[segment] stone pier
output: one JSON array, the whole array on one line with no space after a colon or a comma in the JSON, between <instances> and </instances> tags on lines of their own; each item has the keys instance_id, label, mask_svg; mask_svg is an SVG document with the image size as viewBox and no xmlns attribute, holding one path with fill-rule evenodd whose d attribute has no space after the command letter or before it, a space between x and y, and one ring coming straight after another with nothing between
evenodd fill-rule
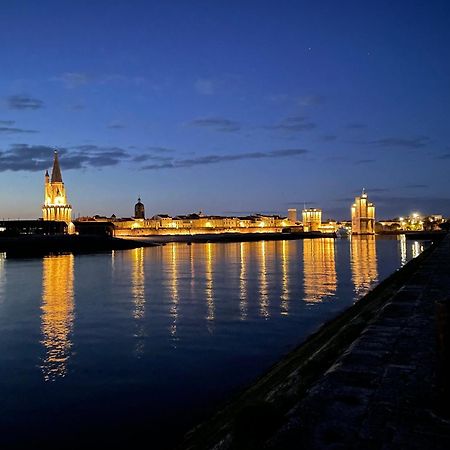
<instances>
[{"instance_id":1,"label":"stone pier","mask_svg":"<svg viewBox=\"0 0 450 450\"><path fill-rule=\"evenodd\" d=\"M450 302L450 236L447 236L410 278L384 305L378 315L335 363L308 391L306 396L286 414L281 427L264 443L264 448L282 449L450 449L450 407L442 397L448 390L449 379L437 370L450 363L440 361L437 342L436 311L436 302Z\"/></svg>"},{"instance_id":2,"label":"stone pier","mask_svg":"<svg viewBox=\"0 0 450 450\"><path fill-rule=\"evenodd\" d=\"M216 413L212 418L189 433L182 448L247 449L291 450L295 449L450 449L450 234L440 242L393 275L342 315L325 326L273 368L240 396Z\"/></svg>"}]
</instances>

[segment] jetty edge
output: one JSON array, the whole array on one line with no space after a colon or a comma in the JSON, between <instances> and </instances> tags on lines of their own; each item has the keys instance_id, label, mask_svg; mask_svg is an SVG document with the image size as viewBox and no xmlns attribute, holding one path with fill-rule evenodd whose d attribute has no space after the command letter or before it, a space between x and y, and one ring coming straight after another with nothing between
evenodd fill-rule
<instances>
[{"instance_id":1,"label":"jetty edge","mask_svg":"<svg viewBox=\"0 0 450 450\"><path fill-rule=\"evenodd\" d=\"M372 422L402 420L397 405L405 405L415 411L434 438L435 448L450 448L450 424L430 411L435 408L436 340L434 301L424 294L432 290L440 298L450 294L449 278L440 289L430 285L430 272L438 273L433 282L439 284L439 274L436 270L435 258L444 272L450 270L450 235L446 235L442 240L434 242L428 249L389 276L353 305L325 324L244 390L226 403L209 418L189 431L177 448L186 450L203 449L275 449L306 448L311 449L338 448L380 448L376 439L394 440L395 430L385 430L381 425L374 430ZM397 439L401 448L406 448L419 439L410 429L418 428L417 417L398 427L405 430ZM381 405L388 404L387 412L377 403L367 404L377 390L387 393ZM406 367L395 383L385 375L397 367ZM398 335L410 339L406 354L399 353L395 345L405 344ZM407 395L402 392L406 371L412 379ZM393 369L388 365L389 359L411 360L414 364L393 364ZM366 424L365 435L361 430L362 424ZM417 394L418 382L423 392ZM430 438L424 430L420 436ZM358 352L358 347L362 342L363 350ZM426 414L428 420L424 422L422 414ZM430 416L436 417L435 421L430 423Z\"/></svg>"}]
</instances>

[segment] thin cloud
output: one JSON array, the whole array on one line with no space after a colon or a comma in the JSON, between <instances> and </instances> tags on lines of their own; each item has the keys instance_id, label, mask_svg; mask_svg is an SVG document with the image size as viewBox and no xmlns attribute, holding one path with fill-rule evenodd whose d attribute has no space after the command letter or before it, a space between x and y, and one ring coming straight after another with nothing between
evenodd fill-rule
<instances>
[{"instance_id":1,"label":"thin cloud","mask_svg":"<svg viewBox=\"0 0 450 450\"><path fill-rule=\"evenodd\" d=\"M311 122L304 116L296 116L292 117L288 117L277 124L273 125L264 126L263 128L271 130L278 130L284 132L292 133L311 130L315 128L316 124Z\"/></svg>"},{"instance_id":2,"label":"thin cloud","mask_svg":"<svg viewBox=\"0 0 450 450\"><path fill-rule=\"evenodd\" d=\"M213 80L209 79L197 79L194 84L195 89L199 94L208 96L214 94L216 89L215 83Z\"/></svg>"},{"instance_id":3,"label":"thin cloud","mask_svg":"<svg viewBox=\"0 0 450 450\"><path fill-rule=\"evenodd\" d=\"M83 104L76 104L71 106L70 105L69 110L74 111L81 111L85 109L85 105Z\"/></svg>"},{"instance_id":4,"label":"thin cloud","mask_svg":"<svg viewBox=\"0 0 450 450\"><path fill-rule=\"evenodd\" d=\"M15 121L13 120L0 120L0 125L5 126L11 126L15 124Z\"/></svg>"},{"instance_id":5,"label":"thin cloud","mask_svg":"<svg viewBox=\"0 0 450 450\"><path fill-rule=\"evenodd\" d=\"M324 135L320 138L324 141L327 142L331 142L337 140L338 136L334 135Z\"/></svg>"},{"instance_id":6,"label":"thin cloud","mask_svg":"<svg viewBox=\"0 0 450 450\"><path fill-rule=\"evenodd\" d=\"M38 133L38 131L12 127L0 127L0 133L12 134L21 133Z\"/></svg>"},{"instance_id":7,"label":"thin cloud","mask_svg":"<svg viewBox=\"0 0 450 450\"><path fill-rule=\"evenodd\" d=\"M69 89L73 89L86 84L92 79L85 73L79 72L66 72L58 76L53 78L50 80L62 82L65 88Z\"/></svg>"},{"instance_id":8,"label":"thin cloud","mask_svg":"<svg viewBox=\"0 0 450 450\"><path fill-rule=\"evenodd\" d=\"M414 138L392 137L384 138L366 142L368 144L380 147L396 147L410 149L415 149L422 148L426 146L430 143L430 138L426 136L419 136Z\"/></svg>"},{"instance_id":9,"label":"thin cloud","mask_svg":"<svg viewBox=\"0 0 450 450\"><path fill-rule=\"evenodd\" d=\"M98 168L108 166L113 166L130 159L130 155L123 149L116 147L102 147L94 145L84 145L68 149L59 147L58 151L61 156L61 165L65 170L86 168L93 167ZM0 151L0 171L41 171L51 167L54 149L54 147L43 145L13 144L7 151Z\"/></svg>"},{"instance_id":10,"label":"thin cloud","mask_svg":"<svg viewBox=\"0 0 450 450\"><path fill-rule=\"evenodd\" d=\"M241 130L241 125L236 121L231 120L224 118L204 118L196 119L192 121L187 125L195 127L207 128L212 129L216 131L227 132L233 132Z\"/></svg>"},{"instance_id":11,"label":"thin cloud","mask_svg":"<svg viewBox=\"0 0 450 450\"><path fill-rule=\"evenodd\" d=\"M450 159L450 153L444 153L446 154L442 154L436 157L436 159L446 160Z\"/></svg>"},{"instance_id":12,"label":"thin cloud","mask_svg":"<svg viewBox=\"0 0 450 450\"><path fill-rule=\"evenodd\" d=\"M355 129L353 130L359 129L363 129L367 128L367 124L357 122L353 122L346 125L346 128L351 129Z\"/></svg>"},{"instance_id":13,"label":"thin cloud","mask_svg":"<svg viewBox=\"0 0 450 450\"><path fill-rule=\"evenodd\" d=\"M371 164L377 161L374 159L361 159L356 161L353 163L357 165L366 164Z\"/></svg>"},{"instance_id":14,"label":"thin cloud","mask_svg":"<svg viewBox=\"0 0 450 450\"><path fill-rule=\"evenodd\" d=\"M141 154L141 155L134 156L131 161L138 162L152 161L167 162L172 161L174 158L168 156L154 155L145 154Z\"/></svg>"},{"instance_id":15,"label":"thin cloud","mask_svg":"<svg viewBox=\"0 0 450 450\"><path fill-rule=\"evenodd\" d=\"M407 189L424 189L429 188L429 185L423 184L410 184L405 186L403 186Z\"/></svg>"},{"instance_id":16,"label":"thin cloud","mask_svg":"<svg viewBox=\"0 0 450 450\"><path fill-rule=\"evenodd\" d=\"M159 153L170 153L175 152L175 150L170 148L158 146L150 146L146 148L152 152Z\"/></svg>"},{"instance_id":17,"label":"thin cloud","mask_svg":"<svg viewBox=\"0 0 450 450\"><path fill-rule=\"evenodd\" d=\"M298 101L299 106L309 107L312 106L316 106L324 103L325 98L320 95L312 94L310 95L306 95L299 98Z\"/></svg>"},{"instance_id":18,"label":"thin cloud","mask_svg":"<svg viewBox=\"0 0 450 450\"><path fill-rule=\"evenodd\" d=\"M117 130L126 128L126 125L120 122L116 121L112 122L106 128L113 129Z\"/></svg>"},{"instance_id":19,"label":"thin cloud","mask_svg":"<svg viewBox=\"0 0 450 450\"><path fill-rule=\"evenodd\" d=\"M308 150L302 149L283 149L285 150L280 150L265 152L250 152L238 154L220 155L210 155L187 159L174 159L171 161L164 162L160 164L152 164L144 166L143 169L149 170L170 169L182 168L203 165L218 164L224 162L255 159L282 158L286 157L303 155L309 152Z\"/></svg>"},{"instance_id":20,"label":"thin cloud","mask_svg":"<svg viewBox=\"0 0 450 450\"><path fill-rule=\"evenodd\" d=\"M9 109L24 110L30 109L31 110L36 110L42 108L44 105L43 101L29 96L23 95L15 95L7 97L7 102Z\"/></svg>"}]
</instances>

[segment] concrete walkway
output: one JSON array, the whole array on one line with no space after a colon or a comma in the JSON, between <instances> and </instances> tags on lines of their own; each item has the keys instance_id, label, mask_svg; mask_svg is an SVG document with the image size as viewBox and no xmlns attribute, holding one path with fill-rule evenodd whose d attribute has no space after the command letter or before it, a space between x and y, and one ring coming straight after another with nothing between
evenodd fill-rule
<instances>
[{"instance_id":1,"label":"concrete walkway","mask_svg":"<svg viewBox=\"0 0 450 450\"><path fill-rule=\"evenodd\" d=\"M274 449L450 449L450 421L445 420L435 409L439 399L436 370L438 361L435 314L435 301L450 297L450 235L446 236L430 258L425 259L418 271L386 304L377 317L342 356L311 388L306 395L287 415L282 426L263 447Z\"/></svg>"}]
</instances>

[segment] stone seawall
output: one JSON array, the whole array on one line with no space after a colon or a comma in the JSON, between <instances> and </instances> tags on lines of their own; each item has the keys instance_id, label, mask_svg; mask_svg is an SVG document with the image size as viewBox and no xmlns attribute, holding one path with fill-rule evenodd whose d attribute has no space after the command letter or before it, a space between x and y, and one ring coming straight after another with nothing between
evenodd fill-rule
<instances>
[{"instance_id":1,"label":"stone seawall","mask_svg":"<svg viewBox=\"0 0 450 450\"><path fill-rule=\"evenodd\" d=\"M437 301L450 298L450 234L444 239L383 282L351 308L329 323L275 366L246 391L215 414L212 418L189 433L182 447L188 449L307 449L450 449L449 404L439 401L443 394L448 393L450 380L444 376L438 379L438 360L435 311Z\"/></svg>"}]
</instances>

